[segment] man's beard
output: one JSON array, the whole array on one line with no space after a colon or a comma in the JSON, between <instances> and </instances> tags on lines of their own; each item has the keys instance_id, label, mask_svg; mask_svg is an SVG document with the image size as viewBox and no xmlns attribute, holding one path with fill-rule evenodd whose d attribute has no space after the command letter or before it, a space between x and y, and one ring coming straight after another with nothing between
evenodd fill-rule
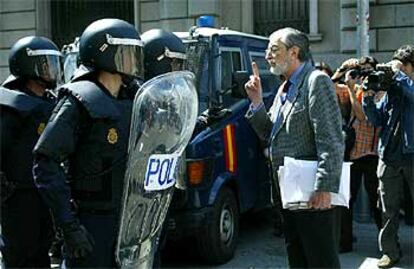
<instances>
[{"instance_id":1,"label":"man's beard","mask_svg":"<svg viewBox=\"0 0 414 269\"><path fill-rule=\"evenodd\" d=\"M270 70L271 73L278 76L280 75L284 75L288 70L290 66L291 63L289 58L287 58L283 63L279 64L277 64L271 65Z\"/></svg>"}]
</instances>

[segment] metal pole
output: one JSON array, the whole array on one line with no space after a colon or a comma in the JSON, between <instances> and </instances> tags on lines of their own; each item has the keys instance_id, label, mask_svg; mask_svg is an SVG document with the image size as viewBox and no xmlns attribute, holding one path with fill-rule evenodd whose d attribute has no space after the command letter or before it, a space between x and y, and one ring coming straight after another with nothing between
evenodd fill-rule
<instances>
[{"instance_id":1,"label":"metal pole","mask_svg":"<svg viewBox=\"0 0 414 269\"><path fill-rule=\"evenodd\" d=\"M369 0L358 0L358 13L357 17L358 35L358 47L357 51L359 57L369 56ZM355 211L354 215L355 219L361 222L370 222L370 211L368 195L363 187L361 187L358 197L357 202L354 206ZM362 179L365 181L365 177Z\"/></svg>"},{"instance_id":2,"label":"metal pole","mask_svg":"<svg viewBox=\"0 0 414 269\"><path fill-rule=\"evenodd\" d=\"M243 32L252 33L253 33L253 27L254 23L253 18L253 0L243 0L245 1L241 1L241 25L242 27L241 28Z\"/></svg>"},{"instance_id":3,"label":"metal pole","mask_svg":"<svg viewBox=\"0 0 414 269\"><path fill-rule=\"evenodd\" d=\"M359 45L357 49L358 56L360 57L365 56L369 56L369 0L358 0L358 5L357 7L358 11L357 24L358 30L357 30Z\"/></svg>"},{"instance_id":4,"label":"metal pole","mask_svg":"<svg viewBox=\"0 0 414 269\"><path fill-rule=\"evenodd\" d=\"M309 34L312 35L317 35L319 31L318 28L318 4L317 0L310 0L309 3L309 23L310 21L309 28Z\"/></svg>"},{"instance_id":5,"label":"metal pole","mask_svg":"<svg viewBox=\"0 0 414 269\"><path fill-rule=\"evenodd\" d=\"M140 8L139 10L140 4L140 0L135 0L133 1L134 7L134 24L136 29L140 32L142 31L141 27L140 18Z\"/></svg>"}]
</instances>

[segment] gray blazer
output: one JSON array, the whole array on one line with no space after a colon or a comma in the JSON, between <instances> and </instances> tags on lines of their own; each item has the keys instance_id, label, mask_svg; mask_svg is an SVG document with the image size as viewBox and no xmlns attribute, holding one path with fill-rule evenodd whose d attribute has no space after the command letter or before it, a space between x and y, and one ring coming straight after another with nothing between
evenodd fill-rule
<instances>
[{"instance_id":1,"label":"gray blazer","mask_svg":"<svg viewBox=\"0 0 414 269\"><path fill-rule=\"evenodd\" d=\"M314 69L310 62L306 62L299 76L297 85L291 88L288 93L286 102L283 106L280 100L281 85L268 114L264 106L253 113L250 109L245 116L263 143L271 147L271 157L274 174L283 163L284 156L294 157L298 159L317 160L318 164L315 187L316 191L338 192L344 151L344 143L341 126L341 116L333 83L325 73Z\"/></svg>"}]
</instances>

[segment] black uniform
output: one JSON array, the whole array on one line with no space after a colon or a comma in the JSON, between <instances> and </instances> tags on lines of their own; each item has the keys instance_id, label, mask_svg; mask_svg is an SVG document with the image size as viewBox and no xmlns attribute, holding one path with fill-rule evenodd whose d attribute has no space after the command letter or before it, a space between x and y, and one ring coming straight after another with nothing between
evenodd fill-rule
<instances>
[{"instance_id":1,"label":"black uniform","mask_svg":"<svg viewBox=\"0 0 414 269\"><path fill-rule=\"evenodd\" d=\"M78 220L92 236L95 244L92 254L85 259L75 259L65 255L66 264L70 267L115 267L114 251L117 235L116 231L121 203L132 107L132 98L121 88L118 98L114 98L104 86L96 81L83 80L65 85L60 91L63 96L56 107L46 128L35 148L35 157L34 172L40 192L47 203L53 210L58 225ZM63 171L60 165L61 161L68 161L69 178ZM74 203L69 203L73 197Z\"/></svg>"},{"instance_id":2,"label":"black uniform","mask_svg":"<svg viewBox=\"0 0 414 269\"><path fill-rule=\"evenodd\" d=\"M50 214L48 209L43 202L34 184L32 173L33 156L32 151L35 144L43 130L53 108L53 100L48 98L35 96L29 91L12 90L0 87L0 123L1 145L1 225L5 245L2 251L6 267L39 267L50 268L50 263L48 252L53 234Z\"/></svg>"}]
</instances>

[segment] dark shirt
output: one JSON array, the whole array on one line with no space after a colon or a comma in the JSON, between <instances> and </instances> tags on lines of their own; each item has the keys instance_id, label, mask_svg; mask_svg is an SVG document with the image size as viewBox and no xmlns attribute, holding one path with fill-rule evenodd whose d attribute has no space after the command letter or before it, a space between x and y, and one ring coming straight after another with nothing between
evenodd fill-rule
<instances>
[{"instance_id":1,"label":"dark shirt","mask_svg":"<svg viewBox=\"0 0 414 269\"><path fill-rule=\"evenodd\" d=\"M414 154L403 154L403 135L401 131L401 116L399 115L398 119L393 128L393 133L392 133L388 144L385 150L384 156L384 160L388 165L397 166L404 166L411 165L414 160Z\"/></svg>"}]
</instances>

